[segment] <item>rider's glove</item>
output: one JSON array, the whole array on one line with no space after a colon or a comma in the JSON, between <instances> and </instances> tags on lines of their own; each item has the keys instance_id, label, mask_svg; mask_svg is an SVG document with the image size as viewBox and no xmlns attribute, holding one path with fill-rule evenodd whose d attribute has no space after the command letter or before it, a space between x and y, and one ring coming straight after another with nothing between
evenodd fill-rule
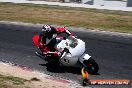
<instances>
[{"instance_id":1,"label":"rider's glove","mask_svg":"<svg viewBox=\"0 0 132 88\"><path fill-rule=\"evenodd\" d=\"M75 41L76 39L76 37L71 35L70 34L70 38L74 39Z\"/></svg>"},{"instance_id":2,"label":"rider's glove","mask_svg":"<svg viewBox=\"0 0 132 88\"><path fill-rule=\"evenodd\" d=\"M56 51L54 52L54 56L61 56L61 53Z\"/></svg>"}]
</instances>

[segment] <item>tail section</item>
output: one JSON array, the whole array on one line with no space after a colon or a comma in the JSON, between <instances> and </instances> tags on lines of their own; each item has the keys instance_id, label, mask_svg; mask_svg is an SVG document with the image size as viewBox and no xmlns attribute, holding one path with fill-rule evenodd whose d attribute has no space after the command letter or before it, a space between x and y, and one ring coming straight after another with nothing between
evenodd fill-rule
<instances>
[{"instance_id":1,"label":"tail section","mask_svg":"<svg viewBox=\"0 0 132 88\"><path fill-rule=\"evenodd\" d=\"M33 36L32 40L35 46L38 47L39 47L38 38L39 40L39 35L34 35L36 36Z\"/></svg>"}]
</instances>

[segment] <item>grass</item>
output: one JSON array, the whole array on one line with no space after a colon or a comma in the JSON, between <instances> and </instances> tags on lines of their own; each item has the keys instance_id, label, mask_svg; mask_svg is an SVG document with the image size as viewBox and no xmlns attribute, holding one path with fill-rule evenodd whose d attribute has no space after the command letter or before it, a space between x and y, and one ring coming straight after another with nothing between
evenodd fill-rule
<instances>
[{"instance_id":1,"label":"grass","mask_svg":"<svg viewBox=\"0 0 132 88\"><path fill-rule=\"evenodd\" d=\"M55 6L41 5L23 4L2 3L0 3L0 4L0 20L15 21L22 22L37 23L48 24L52 24L64 26L85 27L83 28L86 28L95 29L109 31L123 32L132 33L132 12L117 11L103 10L90 9L80 8L67 7Z\"/></svg>"},{"instance_id":2,"label":"grass","mask_svg":"<svg viewBox=\"0 0 132 88\"><path fill-rule=\"evenodd\" d=\"M30 84L31 84L32 81L40 81L40 79L39 79L35 77L34 77L29 80L24 79L22 78L11 76L1 75L0 73L0 88L31 88L27 85ZM29 84L26 84L27 83Z\"/></svg>"},{"instance_id":3,"label":"grass","mask_svg":"<svg viewBox=\"0 0 132 88\"><path fill-rule=\"evenodd\" d=\"M2 82L6 82L9 81L16 85L20 85L24 84L24 82L28 81L26 80L21 78L10 76L5 76L0 74L0 86Z\"/></svg>"},{"instance_id":4,"label":"grass","mask_svg":"<svg viewBox=\"0 0 132 88\"><path fill-rule=\"evenodd\" d=\"M33 77L32 79L31 77L31 81L39 81L41 80L35 77Z\"/></svg>"},{"instance_id":5,"label":"grass","mask_svg":"<svg viewBox=\"0 0 132 88\"><path fill-rule=\"evenodd\" d=\"M19 88L19 85L24 85L24 82L28 81L27 80L20 78L11 76L7 76L3 75L0 74L0 88Z\"/></svg>"}]
</instances>

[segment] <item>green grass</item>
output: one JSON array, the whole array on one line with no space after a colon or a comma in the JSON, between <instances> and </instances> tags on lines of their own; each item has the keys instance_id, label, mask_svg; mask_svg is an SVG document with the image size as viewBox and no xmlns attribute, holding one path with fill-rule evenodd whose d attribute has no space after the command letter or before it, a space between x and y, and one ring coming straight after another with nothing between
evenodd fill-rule
<instances>
[{"instance_id":1,"label":"green grass","mask_svg":"<svg viewBox=\"0 0 132 88\"><path fill-rule=\"evenodd\" d=\"M33 77L32 79L31 77L31 81L39 81L41 80L35 77Z\"/></svg>"},{"instance_id":2,"label":"green grass","mask_svg":"<svg viewBox=\"0 0 132 88\"><path fill-rule=\"evenodd\" d=\"M12 76L2 75L0 73L0 88L30 88L26 83L30 84L32 81L40 81L40 79L39 79L35 77L34 77L29 80L28 80L21 78Z\"/></svg>"},{"instance_id":3,"label":"green grass","mask_svg":"<svg viewBox=\"0 0 132 88\"><path fill-rule=\"evenodd\" d=\"M57 6L42 5L24 4L20 4L4 3L0 3L0 20L12 21L25 22L34 23L49 24L53 24L61 26L68 26L81 27L93 29L97 29L101 30L110 31L123 32L132 33L132 12L121 11L103 10L92 9L80 8L65 7Z\"/></svg>"},{"instance_id":4,"label":"green grass","mask_svg":"<svg viewBox=\"0 0 132 88\"><path fill-rule=\"evenodd\" d=\"M21 78L10 76L5 76L0 74L0 85L5 86L1 84L2 82L9 81L16 85L20 85L24 84L24 82L28 81L26 80Z\"/></svg>"}]
</instances>

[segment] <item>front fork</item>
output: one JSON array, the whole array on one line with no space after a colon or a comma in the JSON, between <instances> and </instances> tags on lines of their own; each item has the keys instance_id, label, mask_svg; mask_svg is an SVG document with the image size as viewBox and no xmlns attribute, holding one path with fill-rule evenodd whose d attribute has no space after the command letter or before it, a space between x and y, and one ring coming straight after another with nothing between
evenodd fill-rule
<instances>
[{"instance_id":1,"label":"front fork","mask_svg":"<svg viewBox=\"0 0 132 88\"><path fill-rule=\"evenodd\" d=\"M79 59L79 61L82 66L82 67L86 68L87 67L84 63L85 60L88 60L92 57L89 55L84 53Z\"/></svg>"}]
</instances>

